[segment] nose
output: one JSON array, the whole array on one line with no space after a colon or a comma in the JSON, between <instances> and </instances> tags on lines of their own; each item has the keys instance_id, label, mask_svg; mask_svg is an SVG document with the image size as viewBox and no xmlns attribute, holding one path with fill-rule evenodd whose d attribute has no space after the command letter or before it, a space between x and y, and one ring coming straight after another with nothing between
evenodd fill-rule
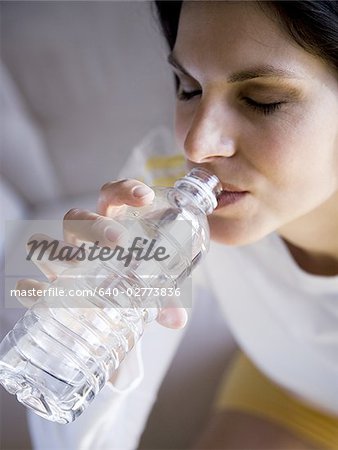
<instances>
[{"instance_id":1,"label":"nose","mask_svg":"<svg viewBox=\"0 0 338 450\"><path fill-rule=\"evenodd\" d=\"M235 129L231 124L230 114L227 114L224 105L216 105L211 102L208 103L201 101L198 106L193 116L184 141L184 147L187 158L191 161L197 163L209 162L213 159L219 157L225 157L229 158L235 155L236 149Z\"/></svg>"}]
</instances>

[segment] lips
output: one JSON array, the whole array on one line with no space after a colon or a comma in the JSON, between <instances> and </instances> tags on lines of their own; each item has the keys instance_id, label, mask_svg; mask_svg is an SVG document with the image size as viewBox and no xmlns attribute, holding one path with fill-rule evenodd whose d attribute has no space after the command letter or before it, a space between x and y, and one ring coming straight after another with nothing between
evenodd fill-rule
<instances>
[{"instance_id":1,"label":"lips","mask_svg":"<svg viewBox=\"0 0 338 450\"><path fill-rule=\"evenodd\" d=\"M217 209L237 203L241 200L246 197L249 192L249 191L243 189L236 185L222 182L222 190L217 197L217 202L218 204L216 208Z\"/></svg>"},{"instance_id":2,"label":"lips","mask_svg":"<svg viewBox=\"0 0 338 450\"><path fill-rule=\"evenodd\" d=\"M211 167L205 166L205 169L213 173L220 179L221 183L222 189L217 196L217 205L216 209L218 209L231 204L236 203L243 198L247 197L249 191L243 188L238 185L222 181L220 177L217 174L217 170L215 170ZM188 161L187 166L190 170L191 169L198 166Z\"/></svg>"},{"instance_id":3,"label":"lips","mask_svg":"<svg viewBox=\"0 0 338 450\"><path fill-rule=\"evenodd\" d=\"M235 185L227 183L223 183L222 181L222 191L231 192L239 193L247 192L249 192Z\"/></svg>"}]
</instances>

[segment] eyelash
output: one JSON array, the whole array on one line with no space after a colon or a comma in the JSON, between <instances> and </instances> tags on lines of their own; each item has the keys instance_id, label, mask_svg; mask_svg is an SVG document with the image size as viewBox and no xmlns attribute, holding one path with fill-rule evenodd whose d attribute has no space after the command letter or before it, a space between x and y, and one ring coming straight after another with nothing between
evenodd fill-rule
<instances>
[{"instance_id":1,"label":"eyelash","mask_svg":"<svg viewBox=\"0 0 338 450\"><path fill-rule=\"evenodd\" d=\"M280 109L284 102L280 102L266 103L267 104L256 102L248 97L243 97L244 102L253 110L266 116L275 112ZM177 93L178 100L183 101L188 101L194 97L201 94L201 90L190 91L192 92L185 91L181 91Z\"/></svg>"},{"instance_id":2,"label":"eyelash","mask_svg":"<svg viewBox=\"0 0 338 450\"><path fill-rule=\"evenodd\" d=\"M194 91L189 92L187 91L179 91L177 92L177 96L178 100L183 101L187 101L196 96L201 94L201 92L200 90L196 90Z\"/></svg>"},{"instance_id":3,"label":"eyelash","mask_svg":"<svg viewBox=\"0 0 338 450\"><path fill-rule=\"evenodd\" d=\"M281 107L284 102L263 103L259 103L255 101L248 97L244 97L243 99L246 104L250 106L253 110L258 112L261 113L266 116L270 114L272 114L281 108Z\"/></svg>"}]
</instances>

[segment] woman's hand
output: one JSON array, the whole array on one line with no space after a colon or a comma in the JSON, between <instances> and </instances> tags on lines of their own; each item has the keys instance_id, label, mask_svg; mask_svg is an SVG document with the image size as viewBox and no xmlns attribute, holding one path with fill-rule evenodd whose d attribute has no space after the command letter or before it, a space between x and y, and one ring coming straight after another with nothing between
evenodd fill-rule
<instances>
[{"instance_id":1,"label":"woman's hand","mask_svg":"<svg viewBox=\"0 0 338 450\"><path fill-rule=\"evenodd\" d=\"M72 209L65 214L63 222L64 241L59 243L60 247L73 245L75 249L84 242L98 242L99 246L115 247L124 234L125 228L112 218L127 205L137 207L144 206L151 203L154 197L153 190L139 181L131 179L125 179L118 181L106 183L101 189L97 206L97 213L79 209ZM187 319L187 313L177 300L170 297L164 303L157 320L163 326L177 329L185 326ZM79 263L73 261L51 261L47 258L40 260L33 255L32 260L46 276L50 282L54 280L65 270ZM35 289L46 289L49 284L30 279L23 279L18 282L16 289L22 290ZM23 297L18 299L24 306L31 307L40 297ZM34 235L29 240L43 241L56 241L47 235Z\"/></svg>"}]
</instances>

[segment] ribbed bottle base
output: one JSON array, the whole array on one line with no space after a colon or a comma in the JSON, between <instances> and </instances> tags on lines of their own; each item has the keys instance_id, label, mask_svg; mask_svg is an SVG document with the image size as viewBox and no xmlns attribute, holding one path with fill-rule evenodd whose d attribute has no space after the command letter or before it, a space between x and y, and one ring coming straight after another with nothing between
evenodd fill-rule
<instances>
[{"instance_id":1,"label":"ribbed bottle base","mask_svg":"<svg viewBox=\"0 0 338 450\"><path fill-rule=\"evenodd\" d=\"M41 389L33 381L29 381L21 375L12 370L0 366L0 382L8 392L15 395L20 403L34 410L34 412L48 420L64 424L74 421L75 419L82 411L77 413L72 410L66 411L60 409L60 407L53 398L45 396Z\"/></svg>"}]
</instances>

